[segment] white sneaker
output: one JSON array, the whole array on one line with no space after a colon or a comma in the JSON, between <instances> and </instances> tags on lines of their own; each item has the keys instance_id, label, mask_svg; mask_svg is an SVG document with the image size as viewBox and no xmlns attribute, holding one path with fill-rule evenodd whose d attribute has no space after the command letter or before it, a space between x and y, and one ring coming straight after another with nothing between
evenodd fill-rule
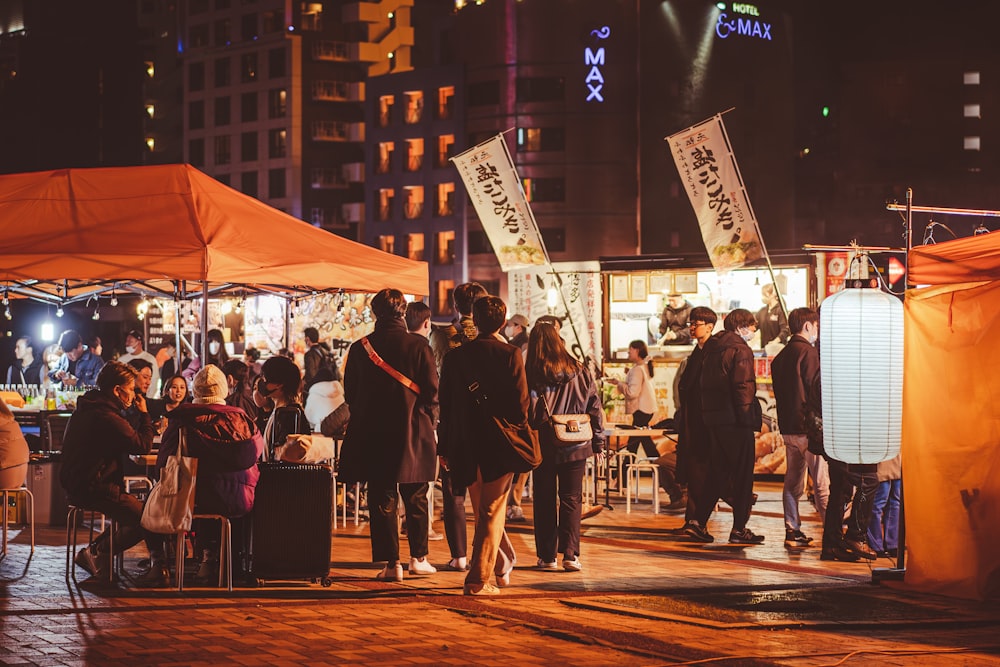
<instances>
[{"instance_id":1,"label":"white sneaker","mask_svg":"<svg viewBox=\"0 0 1000 667\"><path fill-rule=\"evenodd\" d=\"M402 582L403 580L403 571L402 564L397 562L395 565L386 565L376 577L376 580Z\"/></svg>"},{"instance_id":2,"label":"white sneaker","mask_svg":"<svg viewBox=\"0 0 1000 667\"><path fill-rule=\"evenodd\" d=\"M554 571L558 570L558 564L556 560L549 562L542 560L544 559L539 558L536 563L536 567L541 570Z\"/></svg>"},{"instance_id":3,"label":"white sneaker","mask_svg":"<svg viewBox=\"0 0 1000 667\"><path fill-rule=\"evenodd\" d=\"M577 556L572 559L563 558L563 570L571 572L578 572L582 570L582 564Z\"/></svg>"},{"instance_id":4,"label":"white sneaker","mask_svg":"<svg viewBox=\"0 0 1000 667\"><path fill-rule=\"evenodd\" d=\"M437 569L424 557L418 558L411 558L409 565L409 573L411 576L416 575L427 575L436 573Z\"/></svg>"},{"instance_id":5,"label":"white sneaker","mask_svg":"<svg viewBox=\"0 0 1000 667\"><path fill-rule=\"evenodd\" d=\"M444 568L453 571L468 571L469 567L468 564L467 557L452 558Z\"/></svg>"},{"instance_id":6,"label":"white sneaker","mask_svg":"<svg viewBox=\"0 0 1000 667\"><path fill-rule=\"evenodd\" d=\"M444 535L435 531L433 528L430 528L428 532L428 541L440 541L445 539Z\"/></svg>"}]
</instances>

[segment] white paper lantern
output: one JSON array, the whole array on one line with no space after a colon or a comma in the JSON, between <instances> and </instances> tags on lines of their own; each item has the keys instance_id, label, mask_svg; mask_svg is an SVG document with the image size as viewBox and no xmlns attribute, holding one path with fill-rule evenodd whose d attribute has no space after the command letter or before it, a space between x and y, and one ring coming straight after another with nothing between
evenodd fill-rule
<instances>
[{"instance_id":1,"label":"white paper lantern","mask_svg":"<svg viewBox=\"0 0 1000 667\"><path fill-rule=\"evenodd\" d=\"M900 450L902 411L903 340L903 305L897 298L873 288L847 288L825 299L821 306L820 345L824 446L829 457L843 462L871 464L894 458Z\"/></svg>"}]
</instances>

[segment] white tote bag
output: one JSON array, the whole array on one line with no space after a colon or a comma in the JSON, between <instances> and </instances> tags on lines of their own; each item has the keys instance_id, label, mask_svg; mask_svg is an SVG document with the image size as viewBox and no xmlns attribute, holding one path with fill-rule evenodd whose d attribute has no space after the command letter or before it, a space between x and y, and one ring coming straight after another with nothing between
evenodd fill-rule
<instances>
[{"instance_id":1,"label":"white tote bag","mask_svg":"<svg viewBox=\"0 0 1000 667\"><path fill-rule=\"evenodd\" d=\"M161 471L159 481L155 484L146 501L141 519L141 525L149 531L160 534L176 534L190 531L194 511L197 458L186 456L186 441L185 428L180 428L179 433L179 441L176 455L170 457Z\"/></svg>"}]
</instances>

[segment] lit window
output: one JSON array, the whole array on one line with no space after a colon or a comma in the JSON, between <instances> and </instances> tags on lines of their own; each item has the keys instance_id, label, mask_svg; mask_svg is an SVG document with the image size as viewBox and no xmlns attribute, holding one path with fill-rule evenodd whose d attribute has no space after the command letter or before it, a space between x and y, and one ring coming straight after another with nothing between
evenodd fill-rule
<instances>
[{"instance_id":1,"label":"lit window","mask_svg":"<svg viewBox=\"0 0 1000 667\"><path fill-rule=\"evenodd\" d=\"M417 261L423 261L424 257L424 234L421 233L407 234L407 257L412 260Z\"/></svg>"},{"instance_id":2,"label":"lit window","mask_svg":"<svg viewBox=\"0 0 1000 667\"><path fill-rule=\"evenodd\" d=\"M434 212L436 217L446 217L454 214L454 200L455 184L451 182L437 184L437 200Z\"/></svg>"},{"instance_id":3,"label":"lit window","mask_svg":"<svg viewBox=\"0 0 1000 667\"><path fill-rule=\"evenodd\" d=\"M980 136L968 136L964 138L964 149L970 151L980 151Z\"/></svg>"},{"instance_id":4,"label":"lit window","mask_svg":"<svg viewBox=\"0 0 1000 667\"><path fill-rule=\"evenodd\" d=\"M405 219L416 219L422 217L423 213L424 197L424 190L423 186L408 186L404 188L406 195L404 214Z\"/></svg>"},{"instance_id":5,"label":"lit window","mask_svg":"<svg viewBox=\"0 0 1000 667\"><path fill-rule=\"evenodd\" d=\"M414 139L407 139L407 171L418 171L422 168L422 164L424 152L424 141L421 137Z\"/></svg>"},{"instance_id":6,"label":"lit window","mask_svg":"<svg viewBox=\"0 0 1000 667\"><path fill-rule=\"evenodd\" d=\"M394 104L394 96L390 95L384 95L379 98L379 127L387 127L390 122L390 114L392 107Z\"/></svg>"},{"instance_id":7,"label":"lit window","mask_svg":"<svg viewBox=\"0 0 1000 667\"><path fill-rule=\"evenodd\" d=\"M980 72L965 72L963 76L963 83L966 85L980 85Z\"/></svg>"},{"instance_id":8,"label":"lit window","mask_svg":"<svg viewBox=\"0 0 1000 667\"><path fill-rule=\"evenodd\" d=\"M439 168L443 168L448 166L454 144L454 135L449 134L438 136L438 144L437 157L435 166Z\"/></svg>"},{"instance_id":9,"label":"lit window","mask_svg":"<svg viewBox=\"0 0 1000 667\"><path fill-rule=\"evenodd\" d=\"M440 119L450 119L452 116L452 110L455 91L454 86L447 86L438 89L438 100L437 117Z\"/></svg>"},{"instance_id":10,"label":"lit window","mask_svg":"<svg viewBox=\"0 0 1000 667\"><path fill-rule=\"evenodd\" d=\"M379 152L379 161L376 167L376 173L381 174L389 173L391 166L391 160L394 149L394 142L380 142L378 146Z\"/></svg>"},{"instance_id":11,"label":"lit window","mask_svg":"<svg viewBox=\"0 0 1000 667\"><path fill-rule=\"evenodd\" d=\"M390 219L392 211L392 204L394 197L394 190L391 188L382 188L377 192L378 220L381 221L386 221Z\"/></svg>"},{"instance_id":12,"label":"lit window","mask_svg":"<svg viewBox=\"0 0 1000 667\"><path fill-rule=\"evenodd\" d=\"M390 254L394 254L395 250L395 237L392 235L379 235L377 239L379 249Z\"/></svg>"},{"instance_id":13,"label":"lit window","mask_svg":"<svg viewBox=\"0 0 1000 667\"><path fill-rule=\"evenodd\" d=\"M969 118L981 118L980 105L978 104L965 104L964 107L964 117Z\"/></svg>"},{"instance_id":14,"label":"lit window","mask_svg":"<svg viewBox=\"0 0 1000 667\"><path fill-rule=\"evenodd\" d=\"M435 263L439 265L450 265L455 263L455 231L444 231L436 233L436 245Z\"/></svg>"},{"instance_id":15,"label":"lit window","mask_svg":"<svg viewBox=\"0 0 1000 667\"><path fill-rule=\"evenodd\" d=\"M419 123L422 115L423 101L423 91L405 92L406 104L406 108L405 123L410 124Z\"/></svg>"}]
</instances>

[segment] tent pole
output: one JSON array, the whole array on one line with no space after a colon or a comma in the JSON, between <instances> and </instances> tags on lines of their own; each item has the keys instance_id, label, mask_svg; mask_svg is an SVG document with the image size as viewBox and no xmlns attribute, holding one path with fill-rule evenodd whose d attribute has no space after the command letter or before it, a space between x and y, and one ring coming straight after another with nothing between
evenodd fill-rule
<instances>
[{"instance_id":1,"label":"tent pole","mask_svg":"<svg viewBox=\"0 0 1000 667\"><path fill-rule=\"evenodd\" d=\"M203 279L202 284L201 324L202 335L201 346L201 357L202 369L207 365L208 351L208 343L207 339L208 325L208 281Z\"/></svg>"}]
</instances>

